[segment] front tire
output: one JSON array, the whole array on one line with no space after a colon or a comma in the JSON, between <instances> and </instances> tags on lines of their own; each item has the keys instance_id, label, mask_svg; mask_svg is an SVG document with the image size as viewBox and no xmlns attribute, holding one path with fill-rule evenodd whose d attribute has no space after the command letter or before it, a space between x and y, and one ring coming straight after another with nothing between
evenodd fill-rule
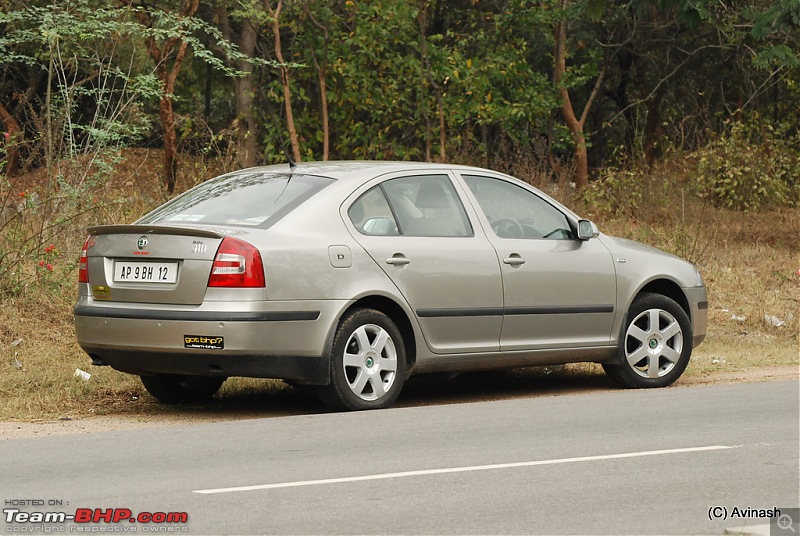
<instances>
[{"instance_id":1,"label":"front tire","mask_svg":"<svg viewBox=\"0 0 800 536\"><path fill-rule=\"evenodd\" d=\"M637 297L632 304L625 321L619 347L618 364L603 364L603 368L612 379L626 388L664 387L672 384L681 376L689 362L692 350L692 333L691 324L686 313L674 300L659 294L646 293Z\"/></svg>"},{"instance_id":2,"label":"front tire","mask_svg":"<svg viewBox=\"0 0 800 536\"><path fill-rule=\"evenodd\" d=\"M148 393L161 402L167 404L176 404L210 400L219 389L227 378L166 374L157 374L155 375L144 375L140 376L142 382Z\"/></svg>"},{"instance_id":3,"label":"front tire","mask_svg":"<svg viewBox=\"0 0 800 536\"><path fill-rule=\"evenodd\" d=\"M406 371L406 353L404 340L399 330L389 317L375 309L357 309L347 314L341 321L334 338L331 359L331 383L318 391L322 401L333 410L358 410L387 408L395 402L405 381Z\"/></svg>"}]
</instances>

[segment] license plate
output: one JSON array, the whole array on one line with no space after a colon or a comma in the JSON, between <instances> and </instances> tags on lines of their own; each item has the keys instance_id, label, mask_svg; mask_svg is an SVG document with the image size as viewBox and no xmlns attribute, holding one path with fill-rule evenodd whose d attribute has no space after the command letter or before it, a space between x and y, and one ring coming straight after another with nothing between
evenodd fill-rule
<instances>
[{"instance_id":1,"label":"license plate","mask_svg":"<svg viewBox=\"0 0 800 536\"><path fill-rule=\"evenodd\" d=\"M133 282L162 283L175 283L177 280L178 262L144 262L116 261L114 264L114 282L118 283Z\"/></svg>"}]
</instances>

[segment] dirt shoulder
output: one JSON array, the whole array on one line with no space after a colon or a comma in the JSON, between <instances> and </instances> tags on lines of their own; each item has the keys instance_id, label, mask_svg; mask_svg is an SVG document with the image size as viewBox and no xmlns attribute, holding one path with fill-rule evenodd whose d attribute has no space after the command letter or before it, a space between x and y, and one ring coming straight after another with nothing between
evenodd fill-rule
<instances>
[{"instance_id":1,"label":"dirt shoulder","mask_svg":"<svg viewBox=\"0 0 800 536\"><path fill-rule=\"evenodd\" d=\"M244 411L239 414L235 412L205 412L189 411L180 414L128 415L110 415L50 421L16 422L0 422L0 440L90 433L104 431L113 431L196 424L256 418L268 418L297 413L265 409L257 412ZM685 376L672 388L677 389L701 385L768 382L773 381L800 380L800 368L795 364L775 367L753 368L735 371ZM513 389L508 396L490 397L494 399L511 398L522 396L566 396L572 394L586 392L585 388L575 389L570 381L564 381L562 387L558 386L559 380L555 377L550 386L542 391L521 395ZM448 400L447 403L470 402L486 398L465 395L462 400ZM426 401L417 399L408 403L400 403L399 406L424 404ZM303 404L301 411L315 413L315 409ZM607 390L606 386L596 386L593 390L598 391ZM429 400L431 405L442 401Z\"/></svg>"}]
</instances>

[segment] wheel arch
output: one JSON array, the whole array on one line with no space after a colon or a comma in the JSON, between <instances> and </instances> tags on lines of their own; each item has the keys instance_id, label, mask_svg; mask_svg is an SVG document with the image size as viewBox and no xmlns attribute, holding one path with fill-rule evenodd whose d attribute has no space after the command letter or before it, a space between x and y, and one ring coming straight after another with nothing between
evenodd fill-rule
<instances>
[{"instance_id":1,"label":"wheel arch","mask_svg":"<svg viewBox=\"0 0 800 536\"><path fill-rule=\"evenodd\" d=\"M675 301L684 311L692 323L692 312L687 298L680 285L669 279L662 278L650 281L639 290L634 297L634 301L639 296L645 293L650 293L663 295Z\"/></svg>"},{"instance_id":2,"label":"wheel arch","mask_svg":"<svg viewBox=\"0 0 800 536\"><path fill-rule=\"evenodd\" d=\"M656 294L664 296L673 300L686 313L691 326L693 321L692 314L689 302L680 285L671 279L665 278L657 278L646 283L633 294L630 300L625 306L624 312L614 330L615 335L614 344L618 344L622 337L627 324L629 311L636 299L645 294ZM618 364L622 362L622 358L617 352L614 356L602 362L612 364Z\"/></svg>"},{"instance_id":3,"label":"wheel arch","mask_svg":"<svg viewBox=\"0 0 800 536\"><path fill-rule=\"evenodd\" d=\"M407 369L410 371L416 361L416 337L414 329L410 320L404 309L395 301L388 297L377 295L371 295L362 297L358 299L341 313L340 320L353 310L367 308L374 309L388 316L395 324L401 333L405 346Z\"/></svg>"}]
</instances>

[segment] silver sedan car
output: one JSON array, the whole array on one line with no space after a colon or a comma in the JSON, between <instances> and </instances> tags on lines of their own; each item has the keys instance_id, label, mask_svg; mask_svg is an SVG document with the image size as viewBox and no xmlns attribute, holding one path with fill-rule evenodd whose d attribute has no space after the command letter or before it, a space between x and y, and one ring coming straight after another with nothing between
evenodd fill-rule
<instances>
[{"instance_id":1,"label":"silver sedan car","mask_svg":"<svg viewBox=\"0 0 800 536\"><path fill-rule=\"evenodd\" d=\"M94 363L140 376L146 390L163 403L194 401L213 396L228 376L279 378L291 384L313 386L327 405L341 411L390 407L410 374L549 365L584 361L597 362L623 387L667 387L681 376L694 347L705 339L708 302L703 280L693 264L638 243L600 234L596 226L524 182L494 171L466 166L401 162L338 162L258 167L235 172L208 181L164 204L133 224L91 227L79 261L79 296L74 311L77 340Z\"/></svg>"}]
</instances>

